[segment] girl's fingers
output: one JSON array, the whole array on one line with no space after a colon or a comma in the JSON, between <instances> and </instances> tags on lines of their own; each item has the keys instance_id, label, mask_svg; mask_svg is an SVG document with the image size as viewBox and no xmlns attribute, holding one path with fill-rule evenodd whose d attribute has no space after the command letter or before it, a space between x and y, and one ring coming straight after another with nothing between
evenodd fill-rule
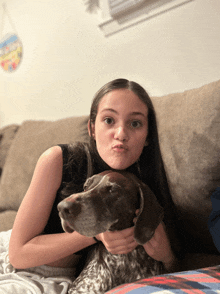
<instances>
[{"instance_id":1,"label":"girl's fingers","mask_svg":"<svg viewBox=\"0 0 220 294\"><path fill-rule=\"evenodd\" d=\"M127 246L119 246L111 248L106 247L107 250L113 254L126 254L132 251L136 248L137 244L134 240L133 242L130 242L132 243L125 245Z\"/></svg>"},{"instance_id":2,"label":"girl's fingers","mask_svg":"<svg viewBox=\"0 0 220 294\"><path fill-rule=\"evenodd\" d=\"M107 250L113 254L125 254L131 251L138 245L136 241L134 239L134 227L119 231L107 232L100 234L100 238Z\"/></svg>"}]
</instances>

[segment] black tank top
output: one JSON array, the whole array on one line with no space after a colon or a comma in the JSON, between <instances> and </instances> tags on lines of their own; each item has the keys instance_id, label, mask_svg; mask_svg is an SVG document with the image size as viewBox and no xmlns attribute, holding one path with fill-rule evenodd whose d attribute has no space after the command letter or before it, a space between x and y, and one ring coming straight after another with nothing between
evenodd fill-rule
<instances>
[{"instance_id":1,"label":"black tank top","mask_svg":"<svg viewBox=\"0 0 220 294\"><path fill-rule=\"evenodd\" d=\"M63 231L58 213L57 206L60 201L74 193L78 193L83 191L83 186L86 179L94 174L99 173L109 168L97 155L96 153L91 150L90 146L86 143L77 142L73 144L63 144L57 145L61 147L63 156L63 166L62 181L60 186L57 192L56 196L51 212L48 222L44 230L44 234L52 234L64 232Z\"/></svg>"}]
</instances>

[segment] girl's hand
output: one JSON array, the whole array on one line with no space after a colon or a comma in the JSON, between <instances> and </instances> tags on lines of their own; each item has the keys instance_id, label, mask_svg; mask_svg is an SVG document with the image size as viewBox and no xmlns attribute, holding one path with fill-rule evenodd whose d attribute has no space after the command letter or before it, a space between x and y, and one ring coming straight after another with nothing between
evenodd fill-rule
<instances>
[{"instance_id":1,"label":"girl's hand","mask_svg":"<svg viewBox=\"0 0 220 294\"><path fill-rule=\"evenodd\" d=\"M101 241L109 252L113 254L126 254L134 250L138 244L134 239L134 227L133 227L120 231L107 231L96 236L97 239Z\"/></svg>"},{"instance_id":2,"label":"girl's hand","mask_svg":"<svg viewBox=\"0 0 220 294\"><path fill-rule=\"evenodd\" d=\"M169 240L165 231L165 226L163 222L161 222L155 231L155 232L152 238L145 244L143 246L145 250L148 254L150 256L154 259L162 262L167 270L169 271L174 267L176 260L176 258L173 253L170 244Z\"/></svg>"}]
</instances>

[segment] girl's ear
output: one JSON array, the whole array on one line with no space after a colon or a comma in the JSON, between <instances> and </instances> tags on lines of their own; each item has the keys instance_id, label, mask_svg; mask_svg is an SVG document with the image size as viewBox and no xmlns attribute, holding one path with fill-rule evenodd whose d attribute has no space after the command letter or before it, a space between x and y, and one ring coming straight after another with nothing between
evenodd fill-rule
<instances>
[{"instance_id":1,"label":"girl's ear","mask_svg":"<svg viewBox=\"0 0 220 294\"><path fill-rule=\"evenodd\" d=\"M89 119L88 123L87 128L88 126L88 130L89 136L94 138L95 140L95 126L92 122L91 124Z\"/></svg>"}]
</instances>

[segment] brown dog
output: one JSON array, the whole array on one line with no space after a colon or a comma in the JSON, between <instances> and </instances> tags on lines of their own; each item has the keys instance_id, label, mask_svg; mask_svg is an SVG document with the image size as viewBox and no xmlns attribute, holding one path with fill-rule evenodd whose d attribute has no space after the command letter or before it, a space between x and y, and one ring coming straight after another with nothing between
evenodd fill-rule
<instances>
[{"instance_id":1,"label":"brown dog","mask_svg":"<svg viewBox=\"0 0 220 294\"><path fill-rule=\"evenodd\" d=\"M139 212L135 226L135 239L140 244L145 244L153 235L155 230L163 218L163 209L158 203L155 196L148 186L143 183L134 175L126 172L117 172L109 170L93 176L86 181L83 192L76 194L70 196L59 203L58 208L62 222L63 229L68 232L75 230L81 234L89 237L93 237L100 233L108 230L112 231L125 229L132 226L135 215L135 211L139 208Z\"/></svg>"},{"instance_id":2,"label":"brown dog","mask_svg":"<svg viewBox=\"0 0 220 294\"><path fill-rule=\"evenodd\" d=\"M86 181L83 192L72 195L60 202L58 205L59 214L62 222L63 229L68 232L75 230L81 234L89 237L93 237L102 232L120 230L130 227L134 225L133 220L136 215L135 213L138 208L139 211L135 225L134 236L136 241L141 245L145 244L153 235L155 230L163 218L163 210L152 191L134 175L126 172L118 172L109 170L93 176ZM163 270L162 264L149 257L142 246L138 246L135 250L128 254L124 255L113 255L107 251L101 241L94 249L90 256L85 267L77 279L75 280L69 293L89 293L100 294L120 284L134 281L141 278L145 278L150 275L161 274Z\"/></svg>"}]
</instances>

